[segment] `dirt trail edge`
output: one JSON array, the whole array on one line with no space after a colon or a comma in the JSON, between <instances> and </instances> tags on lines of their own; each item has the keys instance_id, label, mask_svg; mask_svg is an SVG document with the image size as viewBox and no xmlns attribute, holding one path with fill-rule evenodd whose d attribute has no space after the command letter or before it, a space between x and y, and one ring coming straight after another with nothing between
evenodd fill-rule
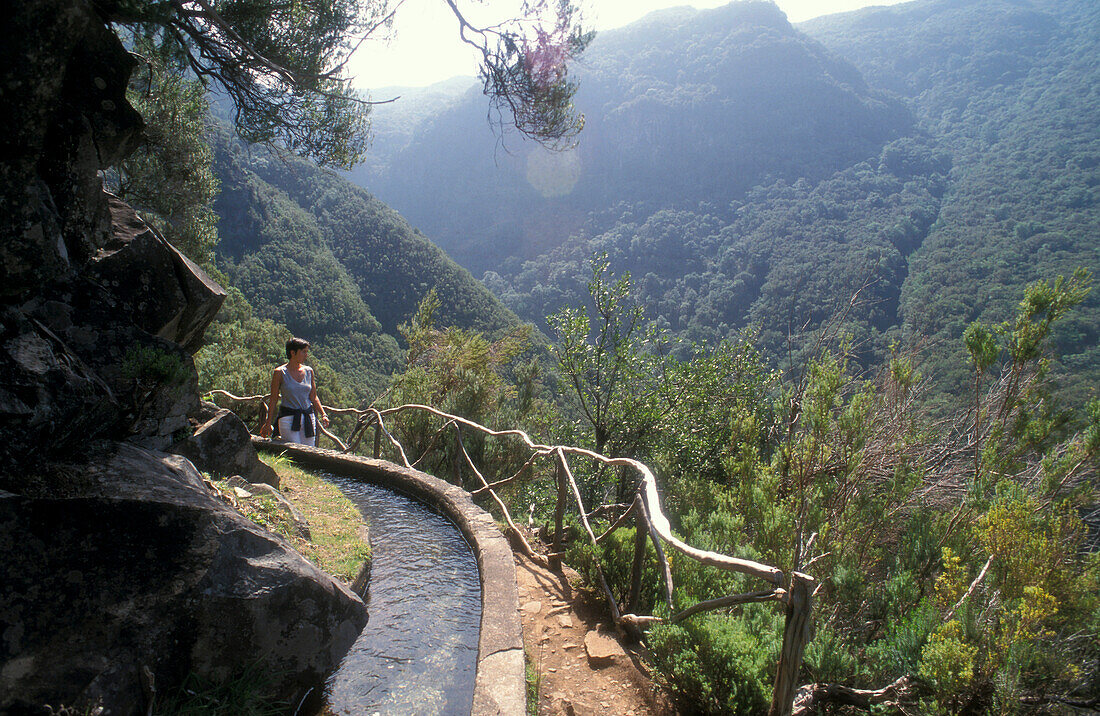
<instances>
[{"instance_id":1,"label":"dirt trail edge","mask_svg":"<svg viewBox=\"0 0 1100 716\"><path fill-rule=\"evenodd\" d=\"M595 596L572 585L579 583L579 575L566 567L566 576L550 571L519 554L514 554L525 647L539 676L538 715L543 716L673 716L677 713L668 697L641 670L637 654L620 643L613 629L602 621L604 609Z\"/></svg>"}]
</instances>

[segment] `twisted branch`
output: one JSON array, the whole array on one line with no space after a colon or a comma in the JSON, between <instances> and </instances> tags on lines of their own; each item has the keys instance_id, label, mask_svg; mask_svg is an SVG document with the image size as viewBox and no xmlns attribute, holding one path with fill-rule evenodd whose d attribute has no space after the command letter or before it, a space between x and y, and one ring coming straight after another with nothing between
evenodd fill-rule
<instances>
[{"instance_id":1,"label":"twisted branch","mask_svg":"<svg viewBox=\"0 0 1100 716\"><path fill-rule=\"evenodd\" d=\"M527 557L548 567L548 560L534 551L523 535L514 523L507 508L494 491L490 489L489 493L501 511L512 534L522 544L522 550ZM485 488L489 488L489 484L471 459L463 443L460 429L455 425L458 441L458 445L468 466Z\"/></svg>"}]
</instances>

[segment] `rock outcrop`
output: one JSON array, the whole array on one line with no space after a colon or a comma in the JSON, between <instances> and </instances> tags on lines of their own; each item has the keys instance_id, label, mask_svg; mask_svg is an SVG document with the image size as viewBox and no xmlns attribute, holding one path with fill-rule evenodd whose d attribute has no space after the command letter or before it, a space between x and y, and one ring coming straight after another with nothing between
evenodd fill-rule
<instances>
[{"instance_id":1,"label":"rock outcrop","mask_svg":"<svg viewBox=\"0 0 1100 716\"><path fill-rule=\"evenodd\" d=\"M278 474L258 459L249 431L240 418L227 409L220 409L196 429L194 434L173 446L172 452L186 457L199 469L219 478L239 476L249 483L264 483L279 488Z\"/></svg>"},{"instance_id":2,"label":"rock outcrop","mask_svg":"<svg viewBox=\"0 0 1100 716\"><path fill-rule=\"evenodd\" d=\"M146 668L161 692L191 673L215 680L236 675L242 666L261 662L266 673L287 674L281 696L291 698L319 682L350 647L367 620L361 602L350 590L325 576L278 538L211 496L200 475L186 459L123 443L103 442L90 449L87 462L56 465L56 469L81 476L62 497L41 489L24 494L0 493L0 553L4 555L5 585L0 595L0 613L5 623L2 652L6 657L0 675L0 711L6 713L30 706L102 702L114 713L145 712L140 673Z\"/></svg>"},{"instance_id":3,"label":"rock outcrop","mask_svg":"<svg viewBox=\"0 0 1100 716\"><path fill-rule=\"evenodd\" d=\"M198 398L192 355L226 294L215 282L149 227L124 202L104 192L100 173L127 155L141 140L141 119L124 98L133 60L88 0L21 0L0 10L6 35L0 46L0 99L7 115L0 175L0 444L0 698L0 713L42 713L62 705L84 712L99 702L108 714L145 713L150 686L168 693L190 673L216 680L239 673L248 665L281 676L284 697L296 697L338 663L367 619L359 597L312 567L282 540L243 518L215 497L188 459L163 452L178 444L209 469L238 471L248 481L272 481L270 472L258 467L242 424L205 412Z\"/></svg>"}]
</instances>

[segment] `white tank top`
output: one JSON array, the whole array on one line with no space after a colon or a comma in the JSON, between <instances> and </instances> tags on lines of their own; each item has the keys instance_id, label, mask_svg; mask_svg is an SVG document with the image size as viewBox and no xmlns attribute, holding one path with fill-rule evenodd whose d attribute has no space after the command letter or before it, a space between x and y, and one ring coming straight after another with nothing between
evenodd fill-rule
<instances>
[{"instance_id":1,"label":"white tank top","mask_svg":"<svg viewBox=\"0 0 1100 716\"><path fill-rule=\"evenodd\" d=\"M289 370L284 366L280 368L282 374L281 401L284 406L292 409L304 411L310 410L311 406L310 397L313 385L313 376L312 369L308 366L301 366L303 374L301 383L294 379L290 374Z\"/></svg>"}]
</instances>

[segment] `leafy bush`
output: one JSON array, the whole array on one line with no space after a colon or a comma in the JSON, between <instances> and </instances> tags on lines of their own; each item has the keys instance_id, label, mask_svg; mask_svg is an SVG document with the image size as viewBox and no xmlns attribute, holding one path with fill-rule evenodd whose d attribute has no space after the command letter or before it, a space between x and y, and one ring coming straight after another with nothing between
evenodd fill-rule
<instances>
[{"instance_id":1,"label":"leafy bush","mask_svg":"<svg viewBox=\"0 0 1100 716\"><path fill-rule=\"evenodd\" d=\"M942 703L951 703L968 691L974 679L975 673L975 664L978 648L966 642L961 624L957 621L951 621L936 630L929 639L922 650L918 673L932 685Z\"/></svg>"},{"instance_id":2,"label":"leafy bush","mask_svg":"<svg viewBox=\"0 0 1100 716\"><path fill-rule=\"evenodd\" d=\"M691 708L707 714L761 714L766 712L770 699L770 676L767 672L770 662L768 651L757 635L744 627L740 621L706 614L677 625L658 625L648 633L648 642L659 669L660 679L673 693L691 703Z\"/></svg>"},{"instance_id":3,"label":"leafy bush","mask_svg":"<svg viewBox=\"0 0 1100 716\"><path fill-rule=\"evenodd\" d=\"M573 541L567 550L566 561L580 572L589 584L599 584L596 564L600 565L618 604L623 609L629 609L629 594L633 570L636 528L617 528L595 549L587 538ZM650 614L662 598L662 577L659 571L656 553L651 542L646 539L639 602L635 607L637 614Z\"/></svg>"}]
</instances>

